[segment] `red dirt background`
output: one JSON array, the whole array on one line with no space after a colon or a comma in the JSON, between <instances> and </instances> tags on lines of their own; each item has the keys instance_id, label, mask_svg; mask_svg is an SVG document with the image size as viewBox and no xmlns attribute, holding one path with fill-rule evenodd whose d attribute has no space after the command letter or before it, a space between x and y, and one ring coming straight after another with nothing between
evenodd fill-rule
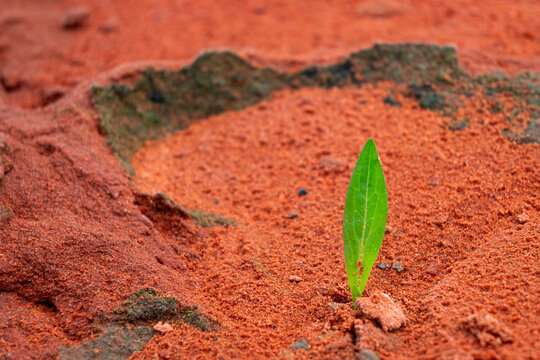
<instances>
[{"instance_id":1,"label":"red dirt background","mask_svg":"<svg viewBox=\"0 0 540 360\"><path fill-rule=\"evenodd\" d=\"M471 72L540 70L540 2L369 1L337 2L247 1L143 1L0 1L0 139L10 146L11 171L0 172L0 205L12 208L15 216L0 224L0 357L12 352L14 359L55 358L58 346L78 343L92 332L91 325L100 313L112 311L128 294L147 285L196 305L219 320L223 328L218 335L179 325L166 335L157 335L136 358L353 358L354 349L353 313L349 301L342 256L341 231L342 206L352 167L365 140L373 135L386 173L390 199L389 226L378 262L401 262L405 271L374 269L366 294L379 290L387 293L405 310L409 323L395 332L385 333L366 320L376 352L386 359L537 359L540 352L539 273L540 146L518 145L501 136L503 115L478 114L475 103L461 110L472 119L469 130L452 133L438 114L420 109L405 98L401 109L382 104L393 84L338 90L308 89L279 93L271 103L218 116L142 149L134 158L136 186L148 192L163 191L180 204L231 216L240 224L233 228L199 229L181 245L161 232L133 203L132 187L98 129L99 120L89 98L89 85L134 74L140 63L109 72L120 64L144 61L182 63L206 49L230 48L259 63L287 69L334 60L377 42L419 41L456 44L461 65ZM83 7L89 18L78 28L67 30L60 27L67 13L76 7ZM309 340L309 352L288 348L301 337ZM306 197L296 195L301 186L309 191ZM302 282L289 282L290 275L301 276Z\"/></svg>"}]
</instances>

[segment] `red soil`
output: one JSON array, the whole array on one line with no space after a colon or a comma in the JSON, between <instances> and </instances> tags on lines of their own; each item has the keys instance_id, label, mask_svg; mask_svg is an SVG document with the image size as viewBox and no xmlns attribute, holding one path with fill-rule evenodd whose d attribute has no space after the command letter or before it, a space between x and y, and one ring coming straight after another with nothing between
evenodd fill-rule
<instances>
[{"instance_id":1,"label":"red soil","mask_svg":"<svg viewBox=\"0 0 540 360\"><path fill-rule=\"evenodd\" d=\"M540 284L537 273L540 189L538 185L539 146L525 147L513 144L500 135L503 117L491 117L489 131L484 125L485 118L475 117L472 105L463 113L476 118L468 131L453 132L443 125L444 119L407 101L400 109L382 103L390 85L337 90L308 89L278 94L273 102L250 109L214 117L142 150L134 158L137 186L148 192L164 191L180 204L228 215L238 220L239 227L215 231L211 242L196 247L202 257L192 264L193 289L187 290L191 299L218 318L226 329L209 345L208 358L233 358L249 352L257 357L285 356L286 348L299 338L307 338L317 357L349 358L353 345L347 330L352 328L353 313L350 305L332 311L331 303L351 301L343 263L341 226L344 200L352 168L367 137L374 136L386 175L389 198L389 229L378 260L389 265L398 260L406 269L401 274L392 269L374 270L366 292L383 291L402 304L408 314L409 324L395 333L381 336L379 353L392 359L436 357L468 352L474 357L480 349L476 339L462 325L469 315L488 313L512 329L512 341L496 350L502 358L531 358L538 353L538 315L535 310ZM186 352L185 329L156 339L147 351L152 353L168 342L166 353ZM291 274L304 279L298 283L288 281ZM301 198L297 192L302 186L309 193ZM326 167L329 158L342 166ZM488 356L490 349L483 349L480 356ZM286 219L293 212L299 217Z\"/></svg>"},{"instance_id":2,"label":"red soil","mask_svg":"<svg viewBox=\"0 0 540 360\"><path fill-rule=\"evenodd\" d=\"M6 157L14 166L0 182L0 205L12 208L15 216L0 223L0 357L12 352L15 359L55 358L59 344L77 344L91 332L91 323L103 313L111 312L131 292L147 285L196 305L219 320L223 329L218 333L204 333L186 325L175 325L173 332L156 336L136 358L193 358L274 357L351 358L354 354L354 313L349 305L330 305L350 301L342 258L341 221L343 201L353 165L365 140L373 135L381 155L389 192L389 227L378 262L400 261L405 271L374 269L366 293L387 292L405 311L409 322L396 332L386 333L365 321L382 358L498 359L536 359L540 352L539 277L540 146L518 145L501 136L503 116L478 112L473 103L462 111L472 119L470 129L452 133L438 114L422 110L405 98L401 109L382 104L393 84L338 90L308 89L279 93L272 102L242 111L223 114L148 146L135 156L136 186L151 192L163 191L182 205L228 215L238 221L238 227L182 234L185 244L164 234L135 205L131 185L98 130L98 119L88 92L90 84L108 81L113 75L94 76L125 62L191 58L207 48L231 48L258 62L288 68L332 60L376 42L422 41L457 44L461 64L472 72L540 70L540 2L469 2L417 1L405 6L397 2L299 2L159 1L101 2L79 1L0 1L0 139L12 148ZM80 28L65 30L60 27L67 10L81 4L89 10L89 18ZM301 337L310 343L309 353L288 347ZM296 194L301 186L309 191L304 198ZM46 109L19 110L51 103ZM302 277L301 282L289 282L290 275ZM294 211L299 217L286 219Z\"/></svg>"},{"instance_id":3,"label":"red soil","mask_svg":"<svg viewBox=\"0 0 540 360\"><path fill-rule=\"evenodd\" d=\"M12 90L7 93L8 102L21 107L36 107L48 102L78 83L120 64L137 60L154 60L190 58L202 51L211 48L227 48L256 56L294 64L332 59L369 46L376 42L428 42L456 44L464 67L477 72L500 69L513 73L526 70L540 70L540 23L538 19L540 3L536 1L495 1L491 0L469 1L412 1L406 4L396 0L341 1L333 4L322 0L305 2L293 1L226 1L172 0L89 1L79 0L47 1L24 1L0 0L0 78ZM84 7L90 12L86 25L68 32L60 28L65 16L72 7Z\"/></svg>"}]
</instances>

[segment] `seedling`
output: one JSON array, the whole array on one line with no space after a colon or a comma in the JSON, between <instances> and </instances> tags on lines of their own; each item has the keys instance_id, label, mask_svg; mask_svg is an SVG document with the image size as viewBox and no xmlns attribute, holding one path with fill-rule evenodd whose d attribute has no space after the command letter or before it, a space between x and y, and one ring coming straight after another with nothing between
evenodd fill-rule
<instances>
[{"instance_id":1,"label":"seedling","mask_svg":"<svg viewBox=\"0 0 540 360\"><path fill-rule=\"evenodd\" d=\"M371 137L366 143L359 157L351 178L345 202L343 227L345 262L350 287L354 304L356 304L356 298L362 296L363 291L382 244L387 218L388 207L387 192L384 175L374 141Z\"/></svg>"}]
</instances>

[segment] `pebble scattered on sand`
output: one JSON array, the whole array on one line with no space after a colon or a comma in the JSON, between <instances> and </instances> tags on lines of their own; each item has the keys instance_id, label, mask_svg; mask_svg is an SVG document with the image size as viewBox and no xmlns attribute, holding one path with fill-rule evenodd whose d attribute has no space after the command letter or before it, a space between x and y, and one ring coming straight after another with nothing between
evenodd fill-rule
<instances>
[{"instance_id":1,"label":"pebble scattered on sand","mask_svg":"<svg viewBox=\"0 0 540 360\"><path fill-rule=\"evenodd\" d=\"M292 282L297 282L297 283L302 281L304 280L300 277L295 275L290 275L289 277L289 281Z\"/></svg>"},{"instance_id":2,"label":"pebble scattered on sand","mask_svg":"<svg viewBox=\"0 0 540 360\"><path fill-rule=\"evenodd\" d=\"M405 270L404 269L404 268L402 264L398 262L393 262L392 267L395 270L400 273Z\"/></svg>"}]
</instances>

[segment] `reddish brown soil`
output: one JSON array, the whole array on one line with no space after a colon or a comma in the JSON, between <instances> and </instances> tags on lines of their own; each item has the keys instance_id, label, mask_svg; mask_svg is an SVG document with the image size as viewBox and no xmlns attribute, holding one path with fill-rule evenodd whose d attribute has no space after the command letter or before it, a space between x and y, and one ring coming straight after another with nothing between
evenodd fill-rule
<instances>
[{"instance_id":1,"label":"reddish brown soil","mask_svg":"<svg viewBox=\"0 0 540 360\"><path fill-rule=\"evenodd\" d=\"M259 63L289 68L332 60L376 42L422 41L457 44L461 64L472 72L540 70L540 4L536 2L468 2L418 1L405 6L397 2L285 2L169 1L96 2L84 1L0 1L0 139L12 148L6 157L13 167L0 182L0 205L12 208L15 215L0 224L0 357L11 353L13 359L56 358L59 345L77 344L92 332L91 322L114 309L132 292L148 285L199 307L219 320L221 331L204 333L186 325L176 325L171 333L156 336L136 358L350 358L354 356L353 317L342 258L341 223L343 201L353 165L365 140L373 135L381 155L389 192L389 227L378 262L401 262L405 271L373 269L366 294L379 290L389 294L406 312L409 322L396 332L384 333L366 320L380 357L391 359L537 359L540 352L539 275L540 146L514 144L501 135L503 115L479 114L473 103L461 111L472 119L470 129L453 133L443 125L444 119L402 98L402 109L382 104L393 84L338 90L309 89L279 93L272 102L242 111L223 114L147 147L134 156L136 186L148 192L162 191L185 206L213 211L237 219L238 227L183 232L183 243L161 232L134 204L133 188L98 129L98 119L88 92L91 83L104 83L118 74L96 76L123 63L144 60L175 60L190 58L208 48L233 48ZM78 29L63 30L60 26L67 10L82 4L89 10L89 20ZM309 352L288 348L301 337L309 340ZM303 198L296 194L301 186L309 191ZM299 283L288 281L291 275L302 277ZM185 219L186 229L196 225Z\"/></svg>"},{"instance_id":2,"label":"reddish brown soil","mask_svg":"<svg viewBox=\"0 0 540 360\"><path fill-rule=\"evenodd\" d=\"M48 1L30 0L19 1L0 0L0 77L10 90L7 94L8 102L21 107L35 107L51 101L80 82L120 64L137 60L157 60L190 58L208 48L227 48L289 65L332 59L369 46L376 42L391 42L418 41L456 44L464 67L477 72L500 69L513 73L540 69L540 23L538 19L540 4L536 1L441 1L412 1L406 4L396 0L341 1L333 4L322 0L305 2L293 1L226 1L168 0L91 1L77 0ZM85 26L67 32L61 28L65 14L75 7L85 7L90 13Z\"/></svg>"},{"instance_id":3,"label":"reddish brown soil","mask_svg":"<svg viewBox=\"0 0 540 360\"><path fill-rule=\"evenodd\" d=\"M374 269L366 294L380 289L401 303L410 318L407 327L381 337L379 352L389 358L416 358L469 352L473 357L480 347L462 324L470 315L488 313L511 328L513 341L496 350L503 358L532 358L540 349L530 347L538 337L538 314L534 311L540 285L538 278L539 187L537 170L540 165L539 146L525 147L513 144L501 136L502 118L491 117L489 131L479 116L468 131L452 132L443 126L443 119L408 102L398 109L382 103L389 90L383 84L376 88L330 90L311 89L281 93L271 103L209 119L141 151L134 157L137 185L148 192L164 191L178 203L228 215L238 220L239 227L214 232L213 240L196 248L203 256L192 264L195 283L188 296L221 320L225 330L211 343L209 357L235 358L249 352L258 356L286 356L287 347L299 338L307 338L316 357L349 358L353 344L348 333L332 331L352 328L353 313L349 304L344 309L332 310L331 303L350 301L342 256L341 226L344 200L352 168L366 139L373 135L385 170L389 195L389 230L378 261L386 264L400 261L406 271ZM148 350L152 353L168 342L167 354L186 351L185 330L155 340ZM288 281L291 274L304 279L298 283ZM475 116L475 108L464 109L464 115ZM297 196L298 188L306 188L307 196ZM287 219L294 212L299 217ZM484 357L492 350L483 350Z\"/></svg>"}]
</instances>

